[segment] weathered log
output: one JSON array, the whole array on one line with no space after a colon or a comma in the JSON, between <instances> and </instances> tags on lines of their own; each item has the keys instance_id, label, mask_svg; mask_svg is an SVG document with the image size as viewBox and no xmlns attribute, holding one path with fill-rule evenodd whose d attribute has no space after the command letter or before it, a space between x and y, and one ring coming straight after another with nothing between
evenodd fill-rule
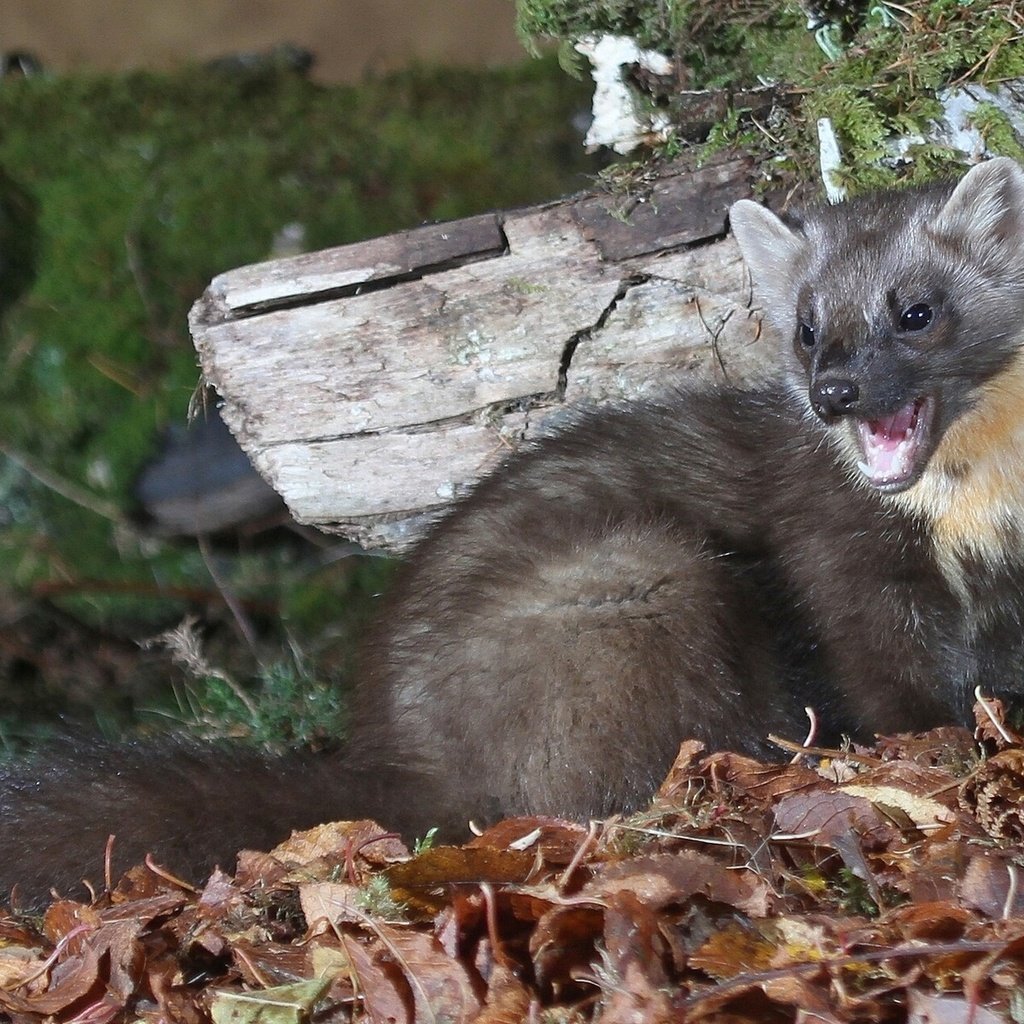
<instances>
[{"instance_id":1,"label":"weathered log","mask_svg":"<svg viewBox=\"0 0 1024 1024\"><path fill-rule=\"evenodd\" d=\"M191 312L191 327L205 377L223 397L222 415L261 473L284 498L297 520L352 537L368 547L403 548L455 497L495 465L501 455L576 405L642 396L676 374L708 373L743 379L763 358L757 317L751 314L749 288L737 249L725 233L728 204L750 193L752 165L732 157L697 170L670 169L641 197L593 194L508 213L489 214L231 271L216 278Z\"/></svg>"}]
</instances>

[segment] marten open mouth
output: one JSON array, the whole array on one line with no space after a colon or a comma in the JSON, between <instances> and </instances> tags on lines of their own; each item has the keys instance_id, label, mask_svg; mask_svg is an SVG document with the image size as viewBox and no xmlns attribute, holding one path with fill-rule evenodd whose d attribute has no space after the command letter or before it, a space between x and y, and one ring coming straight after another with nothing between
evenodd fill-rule
<instances>
[{"instance_id":1,"label":"marten open mouth","mask_svg":"<svg viewBox=\"0 0 1024 1024\"><path fill-rule=\"evenodd\" d=\"M875 488L884 492L894 492L906 489L916 481L926 464L934 403L930 397L922 396L909 402L894 413L876 418L857 420L857 433L863 458L858 465L868 482Z\"/></svg>"}]
</instances>

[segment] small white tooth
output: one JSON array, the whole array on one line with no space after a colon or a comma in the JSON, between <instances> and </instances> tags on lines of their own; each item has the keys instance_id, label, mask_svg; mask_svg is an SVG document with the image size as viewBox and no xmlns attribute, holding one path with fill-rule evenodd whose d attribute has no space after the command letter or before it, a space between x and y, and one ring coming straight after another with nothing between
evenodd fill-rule
<instances>
[{"instance_id":1,"label":"small white tooth","mask_svg":"<svg viewBox=\"0 0 1024 1024\"><path fill-rule=\"evenodd\" d=\"M866 476L871 477L871 468L867 463L863 461L859 461L857 465L859 470Z\"/></svg>"}]
</instances>

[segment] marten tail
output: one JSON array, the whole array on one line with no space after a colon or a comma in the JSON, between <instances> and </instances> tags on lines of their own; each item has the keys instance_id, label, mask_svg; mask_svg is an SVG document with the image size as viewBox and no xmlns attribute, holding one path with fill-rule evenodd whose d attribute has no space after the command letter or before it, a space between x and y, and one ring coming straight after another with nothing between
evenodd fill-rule
<instances>
[{"instance_id":1,"label":"marten tail","mask_svg":"<svg viewBox=\"0 0 1024 1024\"><path fill-rule=\"evenodd\" d=\"M181 877L201 881L216 864L230 870L239 848L268 849L296 830L329 820L381 817L386 805L395 806L394 791L405 788L396 771L348 765L344 753L269 756L237 744L202 745L181 740L118 745L99 741L57 741L29 759L0 768L0 896L23 908L38 906L52 888L67 895L86 896L81 880L87 879L97 891L103 888L107 839L113 834L112 879L150 854L155 861Z\"/></svg>"}]
</instances>

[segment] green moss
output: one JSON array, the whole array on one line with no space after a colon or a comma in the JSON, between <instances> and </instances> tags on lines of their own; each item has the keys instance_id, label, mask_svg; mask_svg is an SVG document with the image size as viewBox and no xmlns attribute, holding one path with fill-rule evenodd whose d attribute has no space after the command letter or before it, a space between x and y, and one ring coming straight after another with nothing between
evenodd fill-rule
<instances>
[{"instance_id":1,"label":"green moss","mask_svg":"<svg viewBox=\"0 0 1024 1024\"><path fill-rule=\"evenodd\" d=\"M643 47L673 55L684 72L687 88L713 88L725 85L754 85L761 78L792 78L788 71L795 65L819 65L822 58L803 29L804 19L797 9L778 5L771 20L763 15L772 8L759 0L740 0L734 3L711 5L691 0L517 0L517 29L526 46L536 52L543 39L565 40L561 51L563 67L578 75L585 65L571 49L571 42L589 34L619 34L633 37Z\"/></svg>"},{"instance_id":2,"label":"green moss","mask_svg":"<svg viewBox=\"0 0 1024 1024\"><path fill-rule=\"evenodd\" d=\"M1005 77L1009 68L1024 72L1021 47L1008 45L1016 33L1005 0L914 0L892 11L897 20L891 26L874 21L862 29L839 60L824 67L809 83L808 99L796 110L793 120L809 126L818 117L830 117L842 144L844 167L839 177L851 192L879 186L926 180L951 172L963 160L963 155L931 142L910 147L913 163L889 167L880 163L881 144L890 137L928 137L942 112L936 95L966 77L988 83ZM1012 133L993 131L989 139L994 152L1012 151Z\"/></svg>"},{"instance_id":3,"label":"green moss","mask_svg":"<svg viewBox=\"0 0 1024 1024\"><path fill-rule=\"evenodd\" d=\"M534 46L543 38L565 38L578 39L591 33L606 33L632 36L645 48L663 49L675 39L685 23L691 4L673 0L566 0L517 0L517 29L526 46Z\"/></svg>"},{"instance_id":4,"label":"green moss","mask_svg":"<svg viewBox=\"0 0 1024 1024\"><path fill-rule=\"evenodd\" d=\"M407 910L406 905L394 897L389 883L384 875L378 874L372 876L356 894L355 901L356 905L372 917L391 922L406 920Z\"/></svg>"},{"instance_id":5,"label":"green moss","mask_svg":"<svg viewBox=\"0 0 1024 1024\"><path fill-rule=\"evenodd\" d=\"M980 103L969 119L972 125L981 135L990 149L1024 162L1024 146L1017 137L1007 116L992 103Z\"/></svg>"},{"instance_id":6,"label":"green moss","mask_svg":"<svg viewBox=\"0 0 1024 1024\"><path fill-rule=\"evenodd\" d=\"M590 101L587 86L568 81L552 59L489 72L416 69L354 87L326 88L286 73L241 78L191 67L172 74L11 79L0 92L0 308L9 307L0 329L0 449L17 461L0 457L0 579L23 593L42 581L66 583L68 592L55 599L76 617L133 638L173 625L187 606L163 595L173 585L217 593L195 545L159 542L139 535L128 526L133 480L168 423L182 422L198 376L186 322L188 309L216 273L268 257L274 236L288 223L301 223L310 249L351 242L422 223L535 202L577 190L596 167L583 153L571 118ZM302 642L317 635L353 595L347 568L313 575L289 547L219 554L221 571L244 598L273 603ZM110 594L110 584L125 584L125 595Z\"/></svg>"},{"instance_id":7,"label":"green moss","mask_svg":"<svg viewBox=\"0 0 1024 1024\"><path fill-rule=\"evenodd\" d=\"M518 0L520 31L532 41L548 34L562 40L592 32L622 31L634 35L645 45L673 56L690 88L738 87L763 79L781 83L789 98L774 111L770 124L754 121L738 108L711 131L708 152L737 143L760 154L776 185L812 182L818 188L816 119L828 116L841 142L844 165L836 177L852 193L869 188L928 179L948 173L962 162L962 155L932 142L910 147L911 163L882 162L887 138L928 136L938 115L937 93L967 78L989 84L1024 75L1024 50L1019 41L1019 21L1011 0L907 0L897 5L862 3L859 13L841 26L844 48L837 60L826 61L792 5L758 0L729 0L724 4L702 5L684 0ZM983 111L981 128L992 152L1016 156L1021 146L1005 121Z\"/></svg>"},{"instance_id":8,"label":"green moss","mask_svg":"<svg viewBox=\"0 0 1024 1024\"><path fill-rule=\"evenodd\" d=\"M189 684L182 696L183 725L205 737L243 737L263 745L315 744L335 741L344 734L347 715L344 689L336 682L325 682L312 675L307 667L293 663L277 662L262 668L246 695L247 704L240 697L240 689L221 677L209 676Z\"/></svg>"}]
</instances>

